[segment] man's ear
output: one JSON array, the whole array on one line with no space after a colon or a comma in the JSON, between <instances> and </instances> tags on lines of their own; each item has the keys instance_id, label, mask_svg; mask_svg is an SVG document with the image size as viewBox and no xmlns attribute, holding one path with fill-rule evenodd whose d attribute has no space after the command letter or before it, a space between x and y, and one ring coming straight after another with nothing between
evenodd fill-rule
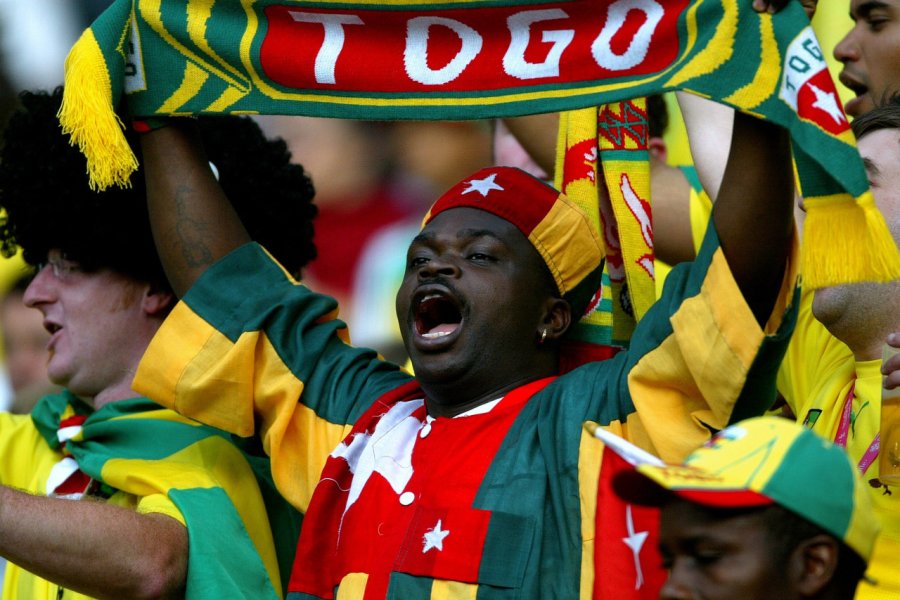
<instances>
[{"instance_id":1,"label":"man's ear","mask_svg":"<svg viewBox=\"0 0 900 600\"><path fill-rule=\"evenodd\" d=\"M648 150L650 155L664 163L666 163L668 159L667 154L667 145L663 138L658 136L651 136L648 141Z\"/></svg>"},{"instance_id":2,"label":"man's ear","mask_svg":"<svg viewBox=\"0 0 900 600\"><path fill-rule=\"evenodd\" d=\"M146 287L142 299L142 308L147 315L154 316L164 316L173 307L176 302L174 293L151 284Z\"/></svg>"},{"instance_id":3,"label":"man's ear","mask_svg":"<svg viewBox=\"0 0 900 600\"><path fill-rule=\"evenodd\" d=\"M794 579L795 587L802 597L810 598L819 596L829 585L834 578L839 563L839 544L836 538L822 534L807 539L800 543L792 553L789 572Z\"/></svg>"},{"instance_id":4,"label":"man's ear","mask_svg":"<svg viewBox=\"0 0 900 600\"><path fill-rule=\"evenodd\" d=\"M557 340L562 337L569 328L572 323L572 315L571 308L568 302L562 298L552 297L547 300L545 315L541 325L541 330L547 330L546 338L549 340Z\"/></svg>"}]
</instances>

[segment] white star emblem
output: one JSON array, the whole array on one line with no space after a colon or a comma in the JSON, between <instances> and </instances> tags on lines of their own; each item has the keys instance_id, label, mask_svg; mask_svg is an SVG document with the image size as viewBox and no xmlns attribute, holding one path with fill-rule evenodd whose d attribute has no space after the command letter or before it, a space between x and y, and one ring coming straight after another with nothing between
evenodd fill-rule
<instances>
[{"instance_id":1,"label":"white star emblem","mask_svg":"<svg viewBox=\"0 0 900 600\"><path fill-rule=\"evenodd\" d=\"M838 124L842 124L846 120L838 104L835 94L821 89L811 83L810 86L816 97L816 99L812 105L814 107L824 111Z\"/></svg>"},{"instance_id":2,"label":"white star emblem","mask_svg":"<svg viewBox=\"0 0 900 600\"><path fill-rule=\"evenodd\" d=\"M443 540L450 534L449 530L441 530L442 522L439 518L435 527L426 532L423 537L423 554L434 548L439 551L443 551Z\"/></svg>"},{"instance_id":3,"label":"white star emblem","mask_svg":"<svg viewBox=\"0 0 900 600\"><path fill-rule=\"evenodd\" d=\"M495 190L503 191L505 189L495 182L496 172L482 179L474 179L467 182L468 186L462 193L464 195L474 191L476 191L482 195L482 197L486 197L490 191Z\"/></svg>"},{"instance_id":4,"label":"white star emblem","mask_svg":"<svg viewBox=\"0 0 900 600\"><path fill-rule=\"evenodd\" d=\"M639 532L634 532L634 524L632 515L631 504L626 506L626 521L628 537L622 539L625 544L631 549L634 558L636 573L636 577L635 590L640 589L644 583L639 554L649 534L647 531Z\"/></svg>"}]
</instances>

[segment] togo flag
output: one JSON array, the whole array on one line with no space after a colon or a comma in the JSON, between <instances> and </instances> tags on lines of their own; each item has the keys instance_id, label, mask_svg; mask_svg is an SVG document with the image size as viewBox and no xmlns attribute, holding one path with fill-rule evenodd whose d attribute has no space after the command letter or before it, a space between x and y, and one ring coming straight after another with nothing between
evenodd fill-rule
<instances>
[{"instance_id":1,"label":"togo flag","mask_svg":"<svg viewBox=\"0 0 900 600\"><path fill-rule=\"evenodd\" d=\"M663 465L661 460L622 438L592 423L586 423L585 428L604 445L598 487L596 522L596 546L605 550L594 555L595 577L593 595L594 599L641 600L656 599L668 575L658 550L659 528L659 508L629 504L618 497L613 489L612 482L617 474L642 464Z\"/></svg>"},{"instance_id":2,"label":"togo flag","mask_svg":"<svg viewBox=\"0 0 900 600\"><path fill-rule=\"evenodd\" d=\"M814 287L858 280L889 280L900 276L900 255L868 190L867 179L819 45L799 4L793 2L775 16L753 12L750 0L447 0L440 2L397 0L390 2L327 0L116 0L79 39L66 61L66 94L60 117L64 129L85 152L94 185L126 184L137 163L123 136L114 109L127 96L127 113L136 116L211 113L295 114L362 119L473 119L579 109L681 88L788 127L795 144L798 172L808 211L803 270L806 283Z\"/></svg>"}]
</instances>

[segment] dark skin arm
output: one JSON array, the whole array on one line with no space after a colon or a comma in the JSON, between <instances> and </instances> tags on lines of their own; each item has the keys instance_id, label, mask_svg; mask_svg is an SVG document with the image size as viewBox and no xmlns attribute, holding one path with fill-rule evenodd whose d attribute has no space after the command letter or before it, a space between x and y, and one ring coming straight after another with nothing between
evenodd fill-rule
<instances>
[{"instance_id":1,"label":"dark skin arm","mask_svg":"<svg viewBox=\"0 0 900 600\"><path fill-rule=\"evenodd\" d=\"M793 233L793 177L788 133L779 126L759 120L741 113L736 113L730 153L720 191L713 210L713 218L722 248L736 282L758 322L764 324L772 310L782 281Z\"/></svg>"},{"instance_id":2,"label":"dark skin arm","mask_svg":"<svg viewBox=\"0 0 900 600\"><path fill-rule=\"evenodd\" d=\"M713 215L723 250L740 288L758 321L765 322L771 310L780 285L792 234L793 179L790 164L789 138L783 128L740 114L735 119L732 147L722 186ZM142 140L151 222L164 267L175 292L181 297L208 267L234 249L251 240L209 169L196 126L190 120L174 119L172 125L143 135Z\"/></svg>"},{"instance_id":3,"label":"dark skin arm","mask_svg":"<svg viewBox=\"0 0 900 600\"><path fill-rule=\"evenodd\" d=\"M141 135L151 226L166 274L176 294L181 298L209 266L236 248L250 241L250 237L213 175L205 155L196 124L191 119L172 119L169 126Z\"/></svg>"},{"instance_id":4,"label":"dark skin arm","mask_svg":"<svg viewBox=\"0 0 900 600\"><path fill-rule=\"evenodd\" d=\"M720 189L708 192L716 200L712 216L725 255L737 284L758 322L763 325L771 312L781 284L793 233L794 190L790 159L790 146L787 132L772 124L756 120L744 114L735 113L731 148ZM762 12L775 13L792 0L753 0L753 9ZM809 19L814 16L817 0L799 0Z\"/></svg>"}]
</instances>

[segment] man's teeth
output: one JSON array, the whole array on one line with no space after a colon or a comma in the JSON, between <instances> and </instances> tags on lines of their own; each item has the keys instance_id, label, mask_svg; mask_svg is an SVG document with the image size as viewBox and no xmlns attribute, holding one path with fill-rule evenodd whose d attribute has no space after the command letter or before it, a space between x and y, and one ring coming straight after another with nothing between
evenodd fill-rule
<instances>
[{"instance_id":1,"label":"man's teeth","mask_svg":"<svg viewBox=\"0 0 900 600\"><path fill-rule=\"evenodd\" d=\"M423 333L422 336L423 337L431 339L442 337L449 335L452 332L446 331L438 331L434 332Z\"/></svg>"}]
</instances>

